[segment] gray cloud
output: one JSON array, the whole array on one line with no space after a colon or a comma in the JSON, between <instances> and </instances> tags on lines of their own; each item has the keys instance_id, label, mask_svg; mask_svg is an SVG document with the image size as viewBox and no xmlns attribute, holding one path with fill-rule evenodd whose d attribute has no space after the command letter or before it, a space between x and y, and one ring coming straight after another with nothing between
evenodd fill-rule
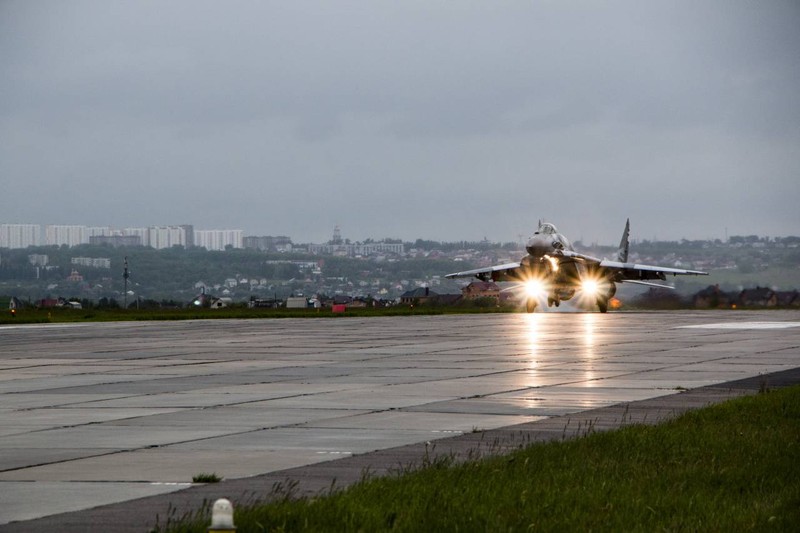
<instances>
[{"instance_id":1,"label":"gray cloud","mask_svg":"<svg viewBox=\"0 0 800 533\"><path fill-rule=\"evenodd\" d=\"M327 239L335 222L352 238L381 237L510 240L530 231L538 218L547 216L572 237L613 243L628 215L642 238L722 237L724 233L800 234L796 210L800 156L800 9L795 2L683 2L655 5L638 2L509 2L480 4L413 2L8 2L0 3L0 209L4 222L112 224L116 226L190 222L201 228L240 227L253 234L289 234L298 241Z\"/></svg>"}]
</instances>

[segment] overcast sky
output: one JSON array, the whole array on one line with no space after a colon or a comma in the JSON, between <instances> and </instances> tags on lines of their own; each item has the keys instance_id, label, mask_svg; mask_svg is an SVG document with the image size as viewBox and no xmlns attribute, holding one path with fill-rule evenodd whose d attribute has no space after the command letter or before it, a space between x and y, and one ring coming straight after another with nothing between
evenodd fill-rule
<instances>
[{"instance_id":1,"label":"overcast sky","mask_svg":"<svg viewBox=\"0 0 800 533\"><path fill-rule=\"evenodd\" d=\"M247 235L289 235L296 242L327 241L338 223L344 237L455 240L515 240L534 231L539 217L555 223L571 240L616 244L628 216L636 239L724 238L725 234L800 235L800 1L772 1L566 2L438 1L58 1L0 0L0 223L108 225L120 227L192 223L198 229L244 229Z\"/></svg>"}]
</instances>

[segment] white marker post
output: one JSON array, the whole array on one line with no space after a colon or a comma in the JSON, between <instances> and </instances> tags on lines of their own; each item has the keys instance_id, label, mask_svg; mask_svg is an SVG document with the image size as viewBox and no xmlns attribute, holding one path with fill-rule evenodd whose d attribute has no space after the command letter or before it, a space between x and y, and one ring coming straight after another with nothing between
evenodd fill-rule
<instances>
[{"instance_id":1,"label":"white marker post","mask_svg":"<svg viewBox=\"0 0 800 533\"><path fill-rule=\"evenodd\" d=\"M229 500L223 498L216 500L212 508L212 521L211 526L207 529L208 533L234 533L236 530L233 520L233 505Z\"/></svg>"}]
</instances>

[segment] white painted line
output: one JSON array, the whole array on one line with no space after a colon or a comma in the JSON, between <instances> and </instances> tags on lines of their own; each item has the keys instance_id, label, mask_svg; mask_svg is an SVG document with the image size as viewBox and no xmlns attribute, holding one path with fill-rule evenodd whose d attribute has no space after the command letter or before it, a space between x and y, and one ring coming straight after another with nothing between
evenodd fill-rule
<instances>
[{"instance_id":1,"label":"white painted line","mask_svg":"<svg viewBox=\"0 0 800 533\"><path fill-rule=\"evenodd\" d=\"M800 327L800 322L727 322L723 323L717 323L682 326L678 328L691 329L758 329L763 330L780 329L784 329L796 327Z\"/></svg>"},{"instance_id":2,"label":"white painted line","mask_svg":"<svg viewBox=\"0 0 800 533\"><path fill-rule=\"evenodd\" d=\"M344 451L318 451L317 454L322 455L352 455L353 453L354 452Z\"/></svg>"}]
</instances>

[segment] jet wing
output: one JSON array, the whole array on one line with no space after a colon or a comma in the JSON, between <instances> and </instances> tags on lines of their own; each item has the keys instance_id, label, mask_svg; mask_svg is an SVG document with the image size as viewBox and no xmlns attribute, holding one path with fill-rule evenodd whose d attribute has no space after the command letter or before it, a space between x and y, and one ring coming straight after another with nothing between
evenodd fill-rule
<instances>
[{"instance_id":1,"label":"jet wing","mask_svg":"<svg viewBox=\"0 0 800 533\"><path fill-rule=\"evenodd\" d=\"M659 288L670 289L675 289L675 287L671 285L667 285L663 284L644 281L636 280L622 280L622 282L640 285Z\"/></svg>"},{"instance_id":2,"label":"jet wing","mask_svg":"<svg viewBox=\"0 0 800 533\"><path fill-rule=\"evenodd\" d=\"M708 275L708 273L706 272L691 270L666 267L645 265L630 263L623 263L614 261L604 260L601 261L599 266L610 269L623 270L633 270L647 272L658 272L675 275Z\"/></svg>"},{"instance_id":3,"label":"jet wing","mask_svg":"<svg viewBox=\"0 0 800 533\"><path fill-rule=\"evenodd\" d=\"M623 282L641 282L645 280L654 279L666 280L666 274L672 274L673 276L682 275L708 275L707 272L692 270L667 267L646 265L600 259L587 255L572 251L564 250L561 255L604 269L606 272L613 273L612 281Z\"/></svg>"},{"instance_id":4,"label":"jet wing","mask_svg":"<svg viewBox=\"0 0 800 533\"><path fill-rule=\"evenodd\" d=\"M520 262L511 263L476 269L460 272L453 273L445 275L446 278L475 277L482 279L489 277L495 272L505 271L507 273L510 271L514 271L520 267Z\"/></svg>"}]
</instances>

